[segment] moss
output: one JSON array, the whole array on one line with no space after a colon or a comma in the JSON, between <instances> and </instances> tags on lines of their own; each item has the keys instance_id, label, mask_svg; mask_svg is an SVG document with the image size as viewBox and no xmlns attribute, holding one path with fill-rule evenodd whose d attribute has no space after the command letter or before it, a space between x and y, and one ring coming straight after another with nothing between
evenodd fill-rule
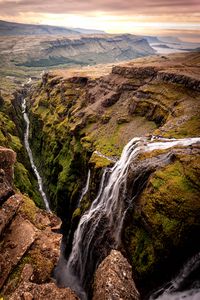
<instances>
[{"instance_id":1,"label":"moss","mask_svg":"<svg viewBox=\"0 0 200 300\"><path fill-rule=\"evenodd\" d=\"M30 263L31 259L30 255L28 254L27 254L23 256L19 263L13 270L8 279L7 285L9 286L9 292L8 290L9 295L17 288L20 283L21 275L22 272L25 265ZM7 290L5 296L4 300L5 299L7 299Z\"/></svg>"},{"instance_id":2,"label":"moss","mask_svg":"<svg viewBox=\"0 0 200 300\"><path fill-rule=\"evenodd\" d=\"M133 257L133 263L134 265L137 264L137 266L136 270L140 272L141 274L149 271L155 258L154 257L154 250L150 242L150 238L145 231L140 231L139 233L138 231L138 236L136 236L137 240L137 244Z\"/></svg>"},{"instance_id":3,"label":"moss","mask_svg":"<svg viewBox=\"0 0 200 300\"><path fill-rule=\"evenodd\" d=\"M94 152L93 153L91 157L89 162L94 165L96 169L100 169L113 165L113 162L106 158L100 156Z\"/></svg>"},{"instance_id":4,"label":"moss","mask_svg":"<svg viewBox=\"0 0 200 300\"><path fill-rule=\"evenodd\" d=\"M169 130L162 136L167 137L181 138L188 137L197 137L199 136L200 128L200 117L198 116L193 116L188 120L172 130Z\"/></svg>"},{"instance_id":5,"label":"moss","mask_svg":"<svg viewBox=\"0 0 200 300\"><path fill-rule=\"evenodd\" d=\"M37 208L34 203L31 199L24 195L23 196L23 203L20 207L20 212L26 216L26 218L28 218L29 219L31 223L35 224L37 209Z\"/></svg>"},{"instance_id":6,"label":"moss","mask_svg":"<svg viewBox=\"0 0 200 300\"><path fill-rule=\"evenodd\" d=\"M29 171L25 168L23 164L17 161L15 164L14 169L14 181L15 187L21 191L22 193L26 193L27 194L34 199L35 202L39 207L44 208L43 200L41 199L41 195L39 194L38 189L37 182L34 183L36 184L35 186L33 182L30 181Z\"/></svg>"},{"instance_id":7,"label":"moss","mask_svg":"<svg viewBox=\"0 0 200 300\"><path fill-rule=\"evenodd\" d=\"M31 249L30 253L31 259L31 263L33 267L34 281L35 282L40 284L43 283L50 281L50 278L54 268L54 265L52 261L46 257L44 255L40 249L38 248L33 248L35 249Z\"/></svg>"},{"instance_id":8,"label":"moss","mask_svg":"<svg viewBox=\"0 0 200 300\"><path fill-rule=\"evenodd\" d=\"M19 138L19 137L11 135L10 147L15 151L16 151L16 152L21 150L22 146L21 142Z\"/></svg>"},{"instance_id":9,"label":"moss","mask_svg":"<svg viewBox=\"0 0 200 300\"><path fill-rule=\"evenodd\" d=\"M162 265L175 250L181 248L182 254L188 251L187 241L190 240L190 246L194 249L198 247L194 233L200 229L199 214L200 210L199 195L199 185L200 171L198 167L200 158L199 156L188 155L183 153L177 154L175 161L154 172L148 181L147 187L144 189L137 202L137 209L133 211L125 230L124 235L124 240L125 244L138 278L143 281L145 277L151 282L150 274L157 274L157 266Z\"/></svg>"},{"instance_id":10,"label":"moss","mask_svg":"<svg viewBox=\"0 0 200 300\"><path fill-rule=\"evenodd\" d=\"M91 153L94 147L93 145L93 141L90 136L86 136L82 138L81 138L80 142L83 148L87 150L86 151L90 152L91 150Z\"/></svg>"},{"instance_id":11,"label":"moss","mask_svg":"<svg viewBox=\"0 0 200 300\"><path fill-rule=\"evenodd\" d=\"M79 207L74 211L74 212L72 216L72 219L76 218L78 215L78 218L81 214L81 211Z\"/></svg>"}]
</instances>

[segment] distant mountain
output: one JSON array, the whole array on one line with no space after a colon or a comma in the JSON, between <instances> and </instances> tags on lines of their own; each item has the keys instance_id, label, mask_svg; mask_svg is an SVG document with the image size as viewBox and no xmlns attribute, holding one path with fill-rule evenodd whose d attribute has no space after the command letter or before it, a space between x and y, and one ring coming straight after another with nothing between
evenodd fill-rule
<instances>
[{"instance_id":1,"label":"distant mountain","mask_svg":"<svg viewBox=\"0 0 200 300\"><path fill-rule=\"evenodd\" d=\"M143 38L145 38L148 42L148 43L152 44L150 43L159 43L162 41L157 38L159 37L153 36L143 36Z\"/></svg>"},{"instance_id":2,"label":"distant mountain","mask_svg":"<svg viewBox=\"0 0 200 300\"><path fill-rule=\"evenodd\" d=\"M75 28L70 28L55 26L46 25L42 25L26 24L9 22L0 20L0 36L6 36L27 35L70 35L91 34L105 34L105 32L103 31L93 29Z\"/></svg>"},{"instance_id":3,"label":"distant mountain","mask_svg":"<svg viewBox=\"0 0 200 300\"><path fill-rule=\"evenodd\" d=\"M24 67L50 67L60 65L66 65L70 66L79 65L92 65L100 63L109 63L130 60L139 57L151 55L156 52L143 37L125 34L126 35L116 35L101 34L97 35L87 35L81 36L79 35L74 37L66 36L49 35L47 36L32 36L24 35L19 38L16 36L10 36L6 38L4 42L1 43L0 52L0 61L5 62L9 62L9 65Z\"/></svg>"},{"instance_id":4,"label":"distant mountain","mask_svg":"<svg viewBox=\"0 0 200 300\"><path fill-rule=\"evenodd\" d=\"M174 44L178 43L181 43L182 42L178 37L168 36L164 36L166 37L163 36L161 37L159 37L159 39L161 42L168 43L176 43Z\"/></svg>"},{"instance_id":5,"label":"distant mountain","mask_svg":"<svg viewBox=\"0 0 200 300\"><path fill-rule=\"evenodd\" d=\"M96 34L94 35L99 34L106 34L106 32L102 30L89 29L79 28L71 28L69 29L75 30L75 31L80 33L81 34Z\"/></svg>"},{"instance_id":6,"label":"distant mountain","mask_svg":"<svg viewBox=\"0 0 200 300\"><path fill-rule=\"evenodd\" d=\"M48 41L47 43L42 43L42 48L44 49L40 53L40 59L38 62L39 54L36 59L32 58L28 54L28 60L24 63L22 63L22 66L32 67L41 65L41 63L44 63L44 66L48 65L67 64L73 64L90 65L98 63L109 63L117 61L121 61L130 60L134 58L151 55L155 53L155 52L150 46L146 39L132 35L98 35L92 36L79 37L75 39L63 38L65 39L56 39L52 41Z\"/></svg>"},{"instance_id":7,"label":"distant mountain","mask_svg":"<svg viewBox=\"0 0 200 300\"><path fill-rule=\"evenodd\" d=\"M0 36L4 36L9 35L9 36L22 35L62 35L60 34L67 35L78 35L79 33L74 30L63 27L52 26L48 25L39 25L27 24L8 22L4 21L0 21Z\"/></svg>"}]
</instances>

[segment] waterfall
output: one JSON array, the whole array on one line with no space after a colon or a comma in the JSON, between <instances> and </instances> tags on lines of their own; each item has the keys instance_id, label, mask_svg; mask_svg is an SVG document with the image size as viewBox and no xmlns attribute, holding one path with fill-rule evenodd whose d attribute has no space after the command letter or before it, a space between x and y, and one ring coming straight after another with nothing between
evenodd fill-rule
<instances>
[{"instance_id":1,"label":"waterfall","mask_svg":"<svg viewBox=\"0 0 200 300\"><path fill-rule=\"evenodd\" d=\"M192 284L188 289L189 280L190 282L189 278L193 272L200 268L200 252L199 252L188 261L183 267L177 276L172 280L150 296L149 300L183 300L181 299L188 300L196 300L200 299L200 278L196 281L192 280ZM185 290L185 284L187 288Z\"/></svg>"},{"instance_id":2,"label":"waterfall","mask_svg":"<svg viewBox=\"0 0 200 300\"><path fill-rule=\"evenodd\" d=\"M153 140L149 141L144 138L133 138L124 148L120 158L111 169L105 169L102 178L98 194L96 198L93 202L90 208L81 218L77 229L75 233L71 253L67 261L62 267L58 265L56 272L56 276L57 280L61 286L68 286L75 290L81 299L87 299L86 293L88 286L90 282L92 273L93 273L101 260L107 255L109 250L113 248L117 248L120 244L121 230L123 226L123 222L127 208L127 180L129 168L131 163L136 160L139 154L156 150L162 150L177 146L188 146L200 141L200 138L179 139L179 140L171 139ZM135 191L136 198L138 191Z\"/></svg>"},{"instance_id":3,"label":"waterfall","mask_svg":"<svg viewBox=\"0 0 200 300\"><path fill-rule=\"evenodd\" d=\"M90 169L89 168L88 172L86 184L81 193L80 199L79 199L78 204L79 206L83 198L87 193L89 188L90 179L91 173Z\"/></svg>"},{"instance_id":4,"label":"waterfall","mask_svg":"<svg viewBox=\"0 0 200 300\"><path fill-rule=\"evenodd\" d=\"M22 112L23 116L26 126L24 135L24 139L25 147L27 151L31 165L32 168L36 176L38 182L39 190L44 202L46 210L49 212L50 212L49 204L45 193L43 189L43 186L42 179L36 167L34 162L32 152L29 143L29 132L30 122L28 116L28 115L26 112L26 100L24 97L22 104Z\"/></svg>"}]
</instances>

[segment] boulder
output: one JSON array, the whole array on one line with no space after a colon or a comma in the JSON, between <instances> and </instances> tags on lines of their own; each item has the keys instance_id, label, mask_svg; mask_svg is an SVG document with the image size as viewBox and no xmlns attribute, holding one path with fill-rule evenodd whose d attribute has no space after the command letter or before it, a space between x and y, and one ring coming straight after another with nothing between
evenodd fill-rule
<instances>
[{"instance_id":1,"label":"boulder","mask_svg":"<svg viewBox=\"0 0 200 300\"><path fill-rule=\"evenodd\" d=\"M109 256L107 256L99 266L95 274L94 283L93 300L135 300L141 299L138 291L132 278L132 271L131 267L126 258L124 258L122 254L118 251L112 250Z\"/></svg>"}]
</instances>

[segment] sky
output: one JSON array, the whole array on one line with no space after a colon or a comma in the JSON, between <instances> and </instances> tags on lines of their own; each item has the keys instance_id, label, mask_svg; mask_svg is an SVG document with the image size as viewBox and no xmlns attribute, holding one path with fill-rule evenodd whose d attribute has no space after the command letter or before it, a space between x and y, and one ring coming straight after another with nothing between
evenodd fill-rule
<instances>
[{"instance_id":1,"label":"sky","mask_svg":"<svg viewBox=\"0 0 200 300\"><path fill-rule=\"evenodd\" d=\"M170 35L179 36L187 40L195 41L200 40L200 0L110 0L30 0L0 0L0 19L3 20L25 23L40 24L45 24L70 27L79 27L91 29L97 29L104 30L109 33L126 33L154 35Z\"/></svg>"}]
</instances>

